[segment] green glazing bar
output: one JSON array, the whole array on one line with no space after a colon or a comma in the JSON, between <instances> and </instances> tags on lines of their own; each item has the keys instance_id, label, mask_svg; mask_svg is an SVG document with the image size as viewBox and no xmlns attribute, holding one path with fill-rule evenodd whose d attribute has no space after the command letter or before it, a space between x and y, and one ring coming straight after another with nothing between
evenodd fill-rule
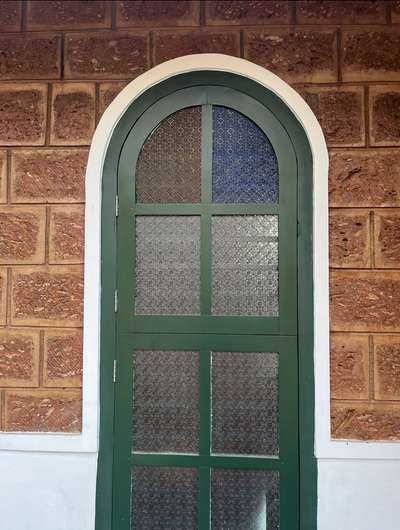
<instances>
[{"instance_id":1,"label":"green glazing bar","mask_svg":"<svg viewBox=\"0 0 400 530\"><path fill-rule=\"evenodd\" d=\"M158 466L185 467L190 467L199 468L203 467L231 469L244 469L255 470L259 469L266 470L280 470L282 467L282 461L277 457L266 457L221 455L201 456L193 454L157 453L140 453L136 452L131 454L131 465Z\"/></svg>"},{"instance_id":2,"label":"green glazing bar","mask_svg":"<svg viewBox=\"0 0 400 530\"><path fill-rule=\"evenodd\" d=\"M210 469L206 467L201 467L199 471L199 529L204 530L210 530L210 497L211 499L210 490Z\"/></svg>"},{"instance_id":3,"label":"green glazing bar","mask_svg":"<svg viewBox=\"0 0 400 530\"><path fill-rule=\"evenodd\" d=\"M211 355L209 350L200 350L200 401L199 405L200 409L200 454L206 456L210 454L211 422L211 383L210 379L211 369Z\"/></svg>"}]
</instances>

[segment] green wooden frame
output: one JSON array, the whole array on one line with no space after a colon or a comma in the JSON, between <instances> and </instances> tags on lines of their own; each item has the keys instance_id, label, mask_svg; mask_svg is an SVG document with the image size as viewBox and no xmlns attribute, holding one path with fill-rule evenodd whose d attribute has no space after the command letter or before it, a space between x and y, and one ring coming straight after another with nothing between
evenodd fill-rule
<instances>
[{"instance_id":1,"label":"green wooden frame","mask_svg":"<svg viewBox=\"0 0 400 530\"><path fill-rule=\"evenodd\" d=\"M244 101L252 98L258 104L268 109L273 120L277 120L278 128L286 137L286 146L292 146L298 173L297 205L297 271L291 276L297 282L299 311L292 311L288 318L263 319L249 328L250 321L238 328L223 317L212 329L205 316L195 317L197 324L190 316L185 328L186 340L202 351L209 351L203 341L229 339L227 334L220 339L218 333L240 333L243 344L260 345L261 351L274 351L269 345L283 340L292 345L297 340L299 364L296 379L299 383L297 399L300 428L293 436L298 436L299 446L300 486L299 484L300 530L314 530L316 526L316 463L314 455L314 423L312 261L312 159L309 145L304 131L295 117L278 97L257 83L238 75L218 72L199 72L176 76L151 88L134 102L116 127L105 160L102 185L102 304L101 327L101 386L100 449L97 488L96 530L122 530L121 521L112 528L112 476L113 472L114 420L118 429L118 415L114 418L115 386L119 389L128 388L131 371L122 365L118 365L117 380L125 379L125 385L113 385L113 360L128 346L134 348L151 340L150 327L138 317L122 320L117 345L116 320L114 310L114 295L117 284L117 236L115 212L115 198L117 191L117 175L119 160L133 127L143 116L146 110L157 104L162 107L166 97L173 98L174 93L185 90L193 96L192 87L197 87L196 91L202 105L209 104L207 92L203 87L216 87L212 97L240 92ZM143 317L157 319L158 338L172 340L173 336L162 334L177 331L173 317ZM243 213L242 205L216 205L220 214ZM199 213L205 218L211 214L211 204L201 204ZM207 495L205 483L206 471L201 467L201 490ZM145 215L151 213L151 205L145 205L135 212ZM272 205L262 208L262 213L277 213L277 207ZM122 299L119 314L124 314L127 307L127 297ZM176 212L175 205L164 205L165 213ZM276 461L265 459L265 465L280 465ZM298 510L292 505L287 507L288 514ZM286 196L294 201L296 197L296 188L293 193ZM275 343L281 353L288 347ZM296 247L295 237L289 233L292 246ZM119 190L119 197L125 201L125 194ZM181 214L185 214L185 205L180 205ZM282 520L291 529L294 523ZM206 335L205 330L216 335ZM267 133L271 140L271 128ZM132 209L132 201L126 207ZM130 443L128 435L124 443ZM132 239L131 227L128 236ZM244 458L247 466L250 459ZM219 460L215 465L224 465ZM299 333L295 337L297 324ZM295 227L296 219L291 219ZM124 396L129 404L129 396ZM138 332L134 337L132 331Z\"/></svg>"}]
</instances>

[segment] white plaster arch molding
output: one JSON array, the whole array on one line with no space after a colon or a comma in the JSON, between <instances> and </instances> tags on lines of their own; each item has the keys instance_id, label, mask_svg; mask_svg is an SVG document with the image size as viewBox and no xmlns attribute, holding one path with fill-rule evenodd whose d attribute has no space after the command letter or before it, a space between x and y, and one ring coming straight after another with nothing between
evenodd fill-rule
<instances>
[{"instance_id":1,"label":"white plaster arch molding","mask_svg":"<svg viewBox=\"0 0 400 530\"><path fill-rule=\"evenodd\" d=\"M101 203L101 181L105 157L114 129L130 105L149 88L173 76L184 73L207 70L229 72L249 78L275 93L295 115L305 130L313 155L313 206L314 315L315 425L315 451L317 458L398 458L400 454L400 443L372 443L332 441L330 436L329 351L328 253L328 152L321 128L311 109L298 93L280 78L263 68L243 59L219 54L197 54L176 58L155 67L138 77L126 86L105 111L95 132L90 151L86 174L84 325L83 425L82 434L32 434L0 433L0 450L50 451L69 452L96 452L98 448L99 424L100 311Z\"/></svg>"}]
</instances>

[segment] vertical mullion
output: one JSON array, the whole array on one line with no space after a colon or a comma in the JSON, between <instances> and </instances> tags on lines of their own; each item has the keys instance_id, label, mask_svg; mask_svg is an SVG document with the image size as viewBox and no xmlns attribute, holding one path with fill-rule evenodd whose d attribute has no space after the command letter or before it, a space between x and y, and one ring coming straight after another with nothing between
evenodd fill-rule
<instances>
[{"instance_id":1,"label":"vertical mullion","mask_svg":"<svg viewBox=\"0 0 400 530\"><path fill-rule=\"evenodd\" d=\"M201 170L202 180L201 186L202 192L201 238L201 303L201 315L209 315L211 311L211 219L210 206L212 199L212 105L202 105L202 124L201 147L201 162L202 166Z\"/></svg>"},{"instance_id":2,"label":"vertical mullion","mask_svg":"<svg viewBox=\"0 0 400 530\"><path fill-rule=\"evenodd\" d=\"M199 467L199 500L198 509L199 513L198 520L199 524L198 525L199 530L210 530L211 511L210 506L210 468L204 467Z\"/></svg>"},{"instance_id":3,"label":"vertical mullion","mask_svg":"<svg viewBox=\"0 0 400 530\"><path fill-rule=\"evenodd\" d=\"M211 353L207 350L200 350L200 401L199 405L200 409L200 455L205 456L210 456L211 438Z\"/></svg>"}]
</instances>

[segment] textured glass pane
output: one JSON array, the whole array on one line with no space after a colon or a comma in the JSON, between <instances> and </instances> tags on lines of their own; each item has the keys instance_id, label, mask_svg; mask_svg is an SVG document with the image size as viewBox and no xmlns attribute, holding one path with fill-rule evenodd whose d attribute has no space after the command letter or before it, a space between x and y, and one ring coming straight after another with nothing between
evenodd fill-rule
<instances>
[{"instance_id":1,"label":"textured glass pane","mask_svg":"<svg viewBox=\"0 0 400 530\"><path fill-rule=\"evenodd\" d=\"M213 189L213 201L219 203L276 203L278 199L278 167L276 155L271 144L266 136L256 124L242 114L229 108L220 106L213 106L213 146L212 167Z\"/></svg>"},{"instance_id":2,"label":"textured glass pane","mask_svg":"<svg viewBox=\"0 0 400 530\"><path fill-rule=\"evenodd\" d=\"M176 112L163 120L148 138L143 146L138 160L136 174L136 194L137 202L144 203L184 203L199 202L201 194L201 107L191 107Z\"/></svg>"},{"instance_id":3,"label":"textured glass pane","mask_svg":"<svg viewBox=\"0 0 400 530\"><path fill-rule=\"evenodd\" d=\"M277 455L279 451L278 434L278 353L263 353L213 352L212 357L212 453L265 455Z\"/></svg>"},{"instance_id":4,"label":"textured glass pane","mask_svg":"<svg viewBox=\"0 0 400 530\"><path fill-rule=\"evenodd\" d=\"M212 219L212 313L216 315L252 315L277 316L279 311L278 290L278 216L219 216Z\"/></svg>"},{"instance_id":5,"label":"textured glass pane","mask_svg":"<svg viewBox=\"0 0 400 530\"><path fill-rule=\"evenodd\" d=\"M132 509L131 524L132 530L197 530L198 508L198 483L197 470L189 468L147 467L139 466L133 469L132 480Z\"/></svg>"},{"instance_id":6,"label":"textured glass pane","mask_svg":"<svg viewBox=\"0 0 400 530\"><path fill-rule=\"evenodd\" d=\"M212 479L211 501L212 509L211 516L212 530L279 530L279 472L271 471L212 470Z\"/></svg>"},{"instance_id":7,"label":"textured glass pane","mask_svg":"<svg viewBox=\"0 0 400 530\"><path fill-rule=\"evenodd\" d=\"M137 314L199 314L200 285L200 218L183 216L145 216L136 218L136 301L135 310Z\"/></svg>"},{"instance_id":8,"label":"textured glass pane","mask_svg":"<svg viewBox=\"0 0 400 530\"><path fill-rule=\"evenodd\" d=\"M199 352L177 351L137 351L134 355L134 381L133 390L134 394L133 413L133 447L134 451L161 452L185 452L194 453L198 452L199 410Z\"/></svg>"}]
</instances>

